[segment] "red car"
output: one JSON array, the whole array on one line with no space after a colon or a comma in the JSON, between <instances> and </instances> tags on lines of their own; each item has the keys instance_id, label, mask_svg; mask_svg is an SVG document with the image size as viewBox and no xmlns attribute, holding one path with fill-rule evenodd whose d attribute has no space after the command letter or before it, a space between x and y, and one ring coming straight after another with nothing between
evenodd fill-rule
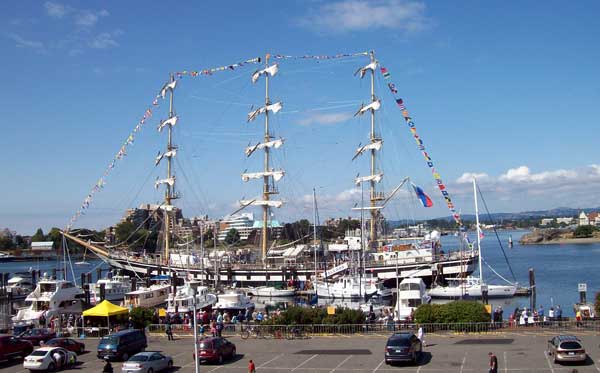
<instances>
[{"instance_id":1,"label":"red car","mask_svg":"<svg viewBox=\"0 0 600 373\"><path fill-rule=\"evenodd\" d=\"M67 350L74 352L79 355L85 351L85 347L84 343L79 342L70 338L54 338L42 343L44 347L61 347Z\"/></svg>"},{"instance_id":2,"label":"red car","mask_svg":"<svg viewBox=\"0 0 600 373\"><path fill-rule=\"evenodd\" d=\"M21 339L28 340L34 345L40 345L40 342L45 342L51 339L56 337L56 333L48 329L44 328L34 328L25 331L18 336Z\"/></svg>"},{"instance_id":3,"label":"red car","mask_svg":"<svg viewBox=\"0 0 600 373\"><path fill-rule=\"evenodd\" d=\"M6 360L17 357L23 358L29 355L33 351L33 347L32 343L26 340L20 339L16 337L8 335L0 335L0 360Z\"/></svg>"},{"instance_id":4,"label":"red car","mask_svg":"<svg viewBox=\"0 0 600 373\"><path fill-rule=\"evenodd\" d=\"M225 358L234 358L236 355L236 346L225 338L217 337L208 337L200 340L199 345L198 357L200 362L205 361L217 362L220 364L224 363Z\"/></svg>"}]
</instances>

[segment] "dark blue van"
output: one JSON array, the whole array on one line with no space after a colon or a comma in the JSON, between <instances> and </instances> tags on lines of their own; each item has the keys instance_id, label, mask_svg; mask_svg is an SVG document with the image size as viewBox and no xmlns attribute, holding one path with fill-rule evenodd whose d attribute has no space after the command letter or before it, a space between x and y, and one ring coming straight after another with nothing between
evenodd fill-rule
<instances>
[{"instance_id":1,"label":"dark blue van","mask_svg":"<svg viewBox=\"0 0 600 373\"><path fill-rule=\"evenodd\" d=\"M118 360L126 361L131 356L144 350L147 346L147 340L143 330L135 329L128 329L105 336L100 340L97 351L97 357L101 359Z\"/></svg>"}]
</instances>

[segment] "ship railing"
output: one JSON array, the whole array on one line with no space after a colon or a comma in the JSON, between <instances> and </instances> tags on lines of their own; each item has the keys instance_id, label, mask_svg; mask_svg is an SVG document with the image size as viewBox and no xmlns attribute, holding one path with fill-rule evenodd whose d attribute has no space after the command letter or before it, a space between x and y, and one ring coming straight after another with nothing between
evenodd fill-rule
<instances>
[{"instance_id":1,"label":"ship railing","mask_svg":"<svg viewBox=\"0 0 600 373\"><path fill-rule=\"evenodd\" d=\"M358 335L388 335L395 332L410 331L417 333L420 327L425 333L448 334L493 334L511 332L519 333L525 331L532 334L563 333L576 333L580 331L587 331L600 332L600 318L577 321L573 319L564 319L531 323L529 326L517 325L507 320L499 322L459 323L418 323L402 321L387 322L383 321L359 324L319 324L275 325L252 323L225 324L221 334L226 337L239 336L243 330L251 329L255 335L265 338L282 338L304 336ZM171 324L173 334L180 336L193 336L193 328L187 324ZM147 327L148 333L156 335L166 335L166 324L155 324ZM205 325L203 331L198 325L198 335L211 336L210 326Z\"/></svg>"}]
</instances>

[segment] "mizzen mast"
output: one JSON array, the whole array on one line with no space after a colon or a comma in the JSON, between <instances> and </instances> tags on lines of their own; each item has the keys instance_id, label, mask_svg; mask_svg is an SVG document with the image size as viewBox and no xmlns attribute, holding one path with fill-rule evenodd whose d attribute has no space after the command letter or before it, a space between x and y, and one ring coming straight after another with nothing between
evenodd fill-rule
<instances>
[{"instance_id":1,"label":"mizzen mast","mask_svg":"<svg viewBox=\"0 0 600 373\"><path fill-rule=\"evenodd\" d=\"M385 200L384 193L377 191L376 184L380 182L384 174L377 169L376 158L377 151L381 150L383 141L380 135L376 133L375 126L375 111L379 110L381 106L381 101L375 96L375 73L378 63L372 50L370 53L370 63L356 71L355 75L359 74L361 79L370 71L370 94L371 102L367 105L362 105L355 115L362 115L368 111L370 114L370 130L369 143L363 146L359 146L353 159L354 159L366 151L370 151L370 175L362 177L357 177L355 181L356 185L360 185L364 182L369 182L370 186L370 206L358 208L362 210L369 209L371 214L370 225L370 233L369 237L372 245L377 241L377 222L380 213L379 210L383 207L378 205L378 203Z\"/></svg>"},{"instance_id":2,"label":"mizzen mast","mask_svg":"<svg viewBox=\"0 0 600 373\"><path fill-rule=\"evenodd\" d=\"M273 140L270 132L269 123L270 113L274 114L280 111L282 107L282 102L272 103L269 96L269 79L277 74L278 70L278 64L269 65L270 54L266 54L265 69L255 71L252 75L252 83L256 83L261 76L265 76L265 101L263 106L248 113L248 122L253 121L259 114L264 114L265 118L264 123L264 135L263 142L246 148L244 153L249 157L257 150L264 149L263 172L248 173L244 172L241 176L243 181L248 181L251 179L263 179L262 200L258 199L242 201L239 202L243 207L252 205L257 206L262 206L263 212L263 224L261 238L261 243L262 261L265 262L267 254L268 232L269 211L271 207L279 208L284 203L279 200L271 200L271 195L278 194L278 190L275 186L275 182L280 180L286 173L282 170L274 170L270 164L270 147L279 148L283 143L284 139L279 139Z\"/></svg>"},{"instance_id":3,"label":"mizzen mast","mask_svg":"<svg viewBox=\"0 0 600 373\"><path fill-rule=\"evenodd\" d=\"M157 188L162 184L166 184L164 206L159 207L164 211L165 232L164 230L164 259L169 264L169 260L171 241L171 219L170 214L174 209L171 204L172 200L177 199L178 195L175 191L175 177L172 171L172 158L176 156L177 148L173 143L172 138L172 133L173 127L177 124L178 118L174 113L173 101L174 99L174 91L178 82L174 78L172 73L169 80L161 90L160 95L164 98L169 91L169 112L167 120L161 120L157 128L160 133L166 126L168 131L167 143L167 147L164 153L159 152L154 163L158 165L164 157L167 159L167 177L164 179L157 179L154 186Z\"/></svg>"}]
</instances>

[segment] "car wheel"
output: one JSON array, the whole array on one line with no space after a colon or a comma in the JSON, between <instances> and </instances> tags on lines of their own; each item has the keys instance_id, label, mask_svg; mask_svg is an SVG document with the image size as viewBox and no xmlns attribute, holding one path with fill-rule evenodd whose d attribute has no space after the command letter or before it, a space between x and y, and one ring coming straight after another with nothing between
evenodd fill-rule
<instances>
[{"instance_id":1,"label":"car wheel","mask_svg":"<svg viewBox=\"0 0 600 373\"><path fill-rule=\"evenodd\" d=\"M121 355L121 359L124 361L127 361L129 357L128 353L124 353Z\"/></svg>"},{"instance_id":2,"label":"car wheel","mask_svg":"<svg viewBox=\"0 0 600 373\"><path fill-rule=\"evenodd\" d=\"M52 372L54 372L56 368L55 364L54 363L50 363L48 367L47 371Z\"/></svg>"},{"instance_id":3,"label":"car wheel","mask_svg":"<svg viewBox=\"0 0 600 373\"><path fill-rule=\"evenodd\" d=\"M231 355L231 357L232 359L236 357L237 354L235 346L232 350Z\"/></svg>"},{"instance_id":4,"label":"car wheel","mask_svg":"<svg viewBox=\"0 0 600 373\"><path fill-rule=\"evenodd\" d=\"M219 364L223 364L224 360L223 355L221 354L219 354L218 358L218 362Z\"/></svg>"},{"instance_id":5,"label":"car wheel","mask_svg":"<svg viewBox=\"0 0 600 373\"><path fill-rule=\"evenodd\" d=\"M170 360L167 365L167 370L169 371L171 370L173 366L173 362Z\"/></svg>"},{"instance_id":6,"label":"car wheel","mask_svg":"<svg viewBox=\"0 0 600 373\"><path fill-rule=\"evenodd\" d=\"M390 361L386 360L385 359L385 364L388 365L390 365Z\"/></svg>"},{"instance_id":7,"label":"car wheel","mask_svg":"<svg viewBox=\"0 0 600 373\"><path fill-rule=\"evenodd\" d=\"M85 351L85 347L83 346L81 346L79 350L79 354L83 354Z\"/></svg>"},{"instance_id":8,"label":"car wheel","mask_svg":"<svg viewBox=\"0 0 600 373\"><path fill-rule=\"evenodd\" d=\"M149 368L146 372L147 373L153 373L153 371L154 373L153 368Z\"/></svg>"}]
</instances>

